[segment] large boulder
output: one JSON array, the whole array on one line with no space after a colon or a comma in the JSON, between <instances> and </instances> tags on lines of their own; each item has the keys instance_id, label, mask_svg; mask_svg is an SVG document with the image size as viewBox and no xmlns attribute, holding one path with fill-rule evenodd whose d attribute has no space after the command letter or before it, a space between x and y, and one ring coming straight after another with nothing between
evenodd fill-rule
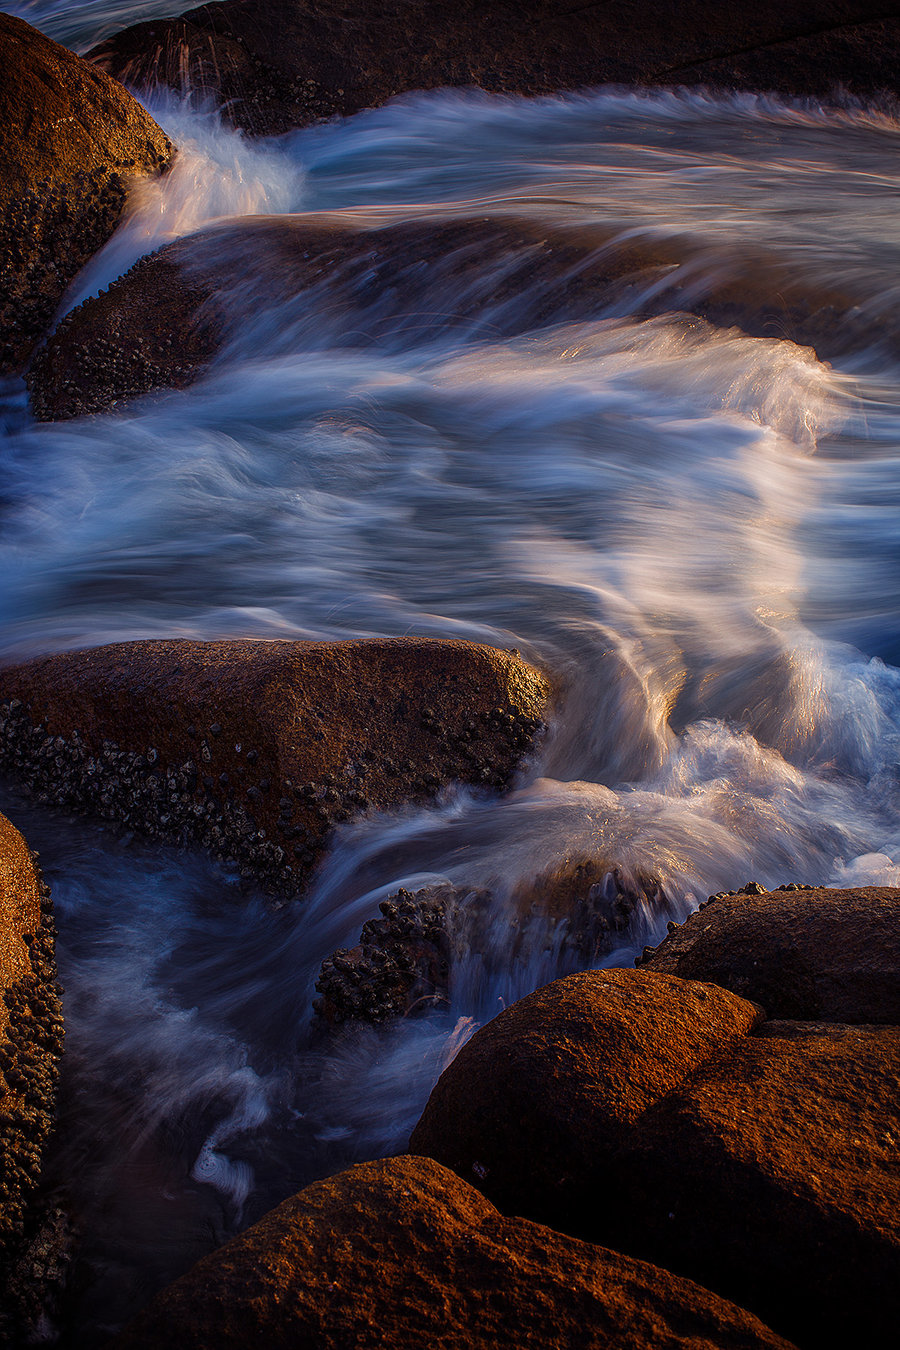
<instances>
[{"instance_id":1,"label":"large boulder","mask_svg":"<svg viewBox=\"0 0 900 1350\"><path fill-rule=\"evenodd\" d=\"M96 250L110 237L122 213L128 181L135 176L160 173L172 159L174 149L163 131L120 84L16 17L0 12L0 202L0 375L20 369L50 322L67 285Z\"/></svg>"},{"instance_id":2,"label":"large boulder","mask_svg":"<svg viewBox=\"0 0 900 1350\"><path fill-rule=\"evenodd\" d=\"M750 891L713 896L681 926L670 925L670 935L655 949L647 949L640 964L646 970L716 983L764 1006L769 1017L847 1023L900 1023L900 888L876 887L842 890L790 885L770 893L757 886Z\"/></svg>"},{"instance_id":3,"label":"large boulder","mask_svg":"<svg viewBox=\"0 0 900 1350\"><path fill-rule=\"evenodd\" d=\"M335 346L402 341L407 332L424 341L423 312L428 315L433 337L450 328L469 335L515 336L543 324L590 319L623 302L644 317L686 310L720 326L737 326L753 336L789 338L831 357L872 335L868 307L878 300L862 282L830 285L774 257L724 245L707 248L699 278L700 245L684 234L636 240L607 222L577 228L510 216L464 220L435 217L370 228L323 216L254 218L215 226L173 242L141 261L100 296L89 299L66 317L33 361L28 380L35 416L45 421L99 412L137 394L190 384L233 337L239 339L248 313L278 312L278 333L329 334ZM900 335L887 324L881 336L900 351ZM503 260L502 279L483 263L491 255Z\"/></svg>"},{"instance_id":4,"label":"large boulder","mask_svg":"<svg viewBox=\"0 0 900 1350\"><path fill-rule=\"evenodd\" d=\"M900 1127L900 1027L801 1021L763 1022L761 1009L724 989L643 969L595 973L556 982L510 1008L472 1037L440 1079L410 1140L410 1151L434 1157L486 1192L505 1212L523 1214L675 1270L731 1298L809 1350L860 1344L883 1347L893 1343L900 1306L900 1176L896 1161Z\"/></svg>"},{"instance_id":5,"label":"large boulder","mask_svg":"<svg viewBox=\"0 0 900 1350\"><path fill-rule=\"evenodd\" d=\"M510 1346L542 1350L578 1346L588 1350L738 1349L788 1346L752 1317L696 1285L619 1254L585 1244L532 1223L504 1218L476 1190L428 1159L401 1157L359 1165L326 1181L315 1183L200 1263L168 1289L114 1342L115 1350L149 1350L173 1342L184 1350L243 1350L255 1344L278 1350L347 1350L348 1346L416 1350L425 1344L445 1350L506 1350Z\"/></svg>"},{"instance_id":6,"label":"large boulder","mask_svg":"<svg viewBox=\"0 0 900 1350\"><path fill-rule=\"evenodd\" d=\"M98 65L129 84L147 88L159 83L212 96L236 124L256 133L277 133L335 113L347 115L411 89L474 85L490 90L531 95L606 83L675 85L700 82L725 88L778 89L791 94L826 96L844 87L862 96L895 89L900 42L900 23L887 0L766 0L743 8L707 0L648 0L638 7L626 0L574 5L568 0L459 0L450 8L439 0L227 0L200 6L177 18L140 23L99 44L89 55Z\"/></svg>"},{"instance_id":7,"label":"large boulder","mask_svg":"<svg viewBox=\"0 0 900 1350\"><path fill-rule=\"evenodd\" d=\"M42 801L93 811L159 837L199 842L220 856L232 857L275 889L295 892L309 875L335 824L353 815L431 799L442 786L456 781L495 791L507 786L542 724L550 691L547 680L517 654L459 640L374 639L340 642L147 640L43 657L0 671L0 764L29 785Z\"/></svg>"},{"instance_id":8,"label":"large boulder","mask_svg":"<svg viewBox=\"0 0 900 1350\"><path fill-rule=\"evenodd\" d=\"M54 930L49 893L42 880L34 858L20 834L4 816L0 815L0 1046L0 1272L5 1271L24 1232L26 1212L40 1174L42 1152L53 1123L58 1066L62 1047L63 1029L54 958ZM5 1330L0 1311L0 1335Z\"/></svg>"},{"instance_id":9,"label":"large boulder","mask_svg":"<svg viewBox=\"0 0 900 1350\"><path fill-rule=\"evenodd\" d=\"M843 1350L852 1344L885 1350L895 1343L900 1309L900 1027L771 1021L700 1068L691 1079L646 1113L613 1168L607 1241L697 1280L751 1309L798 1344L819 1350Z\"/></svg>"},{"instance_id":10,"label":"large boulder","mask_svg":"<svg viewBox=\"0 0 900 1350\"><path fill-rule=\"evenodd\" d=\"M438 1081L410 1140L410 1151L433 1157L479 1187L504 1211L535 1218L572 1232L589 1233L596 1220L598 1199L608 1184L610 1159L630 1138L640 1117L709 1058L748 1034L763 1015L754 1004L710 985L619 969L574 974L554 982L509 1007L471 1037Z\"/></svg>"}]
</instances>

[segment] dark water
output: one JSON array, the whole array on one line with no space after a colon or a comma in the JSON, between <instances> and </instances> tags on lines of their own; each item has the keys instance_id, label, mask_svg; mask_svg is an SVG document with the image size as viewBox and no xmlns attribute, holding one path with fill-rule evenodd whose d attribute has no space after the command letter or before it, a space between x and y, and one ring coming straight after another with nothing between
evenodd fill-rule
<instances>
[{"instance_id":1,"label":"dark water","mask_svg":"<svg viewBox=\"0 0 900 1350\"><path fill-rule=\"evenodd\" d=\"M329 211L354 224L505 215L620 241L666 241L687 295L713 278L765 290L766 266L785 267L814 307L837 290L857 307L853 331L872 332L831 365L788 340L751 338L678 312L638 320L634 308L654 282L644 278L630 303L573 320L549 287L545 322L535 323L533 295L502 290L511 259L490 251L474 263L479 322L453 328L462 297L426 266L419 300L399 315L390 288L357 305L349 332L334 290L319 286L298 306L250 308L225 359L195 388L82 422L33 426L16 386L3 395L6 510L0 539L2 647L6 656L141 636L458 636L517 647L567 680L568 702L517 791L500 803L458 793L431 809L345 828L307 900L277 912L214 864L32 808L8 789L2 805L40 851L59 912L68 1037L63 1130L55 1164L84 1237L75 1343L94 1344L164 1281L305 1182L354 1160L401 1148L439 1070L472 1029L509 1002L573 966L549 920L511 953L505 898L518 883L584 853L657 874L682 915L713 891L745 882L900 883L897 764L900 727L900 376L890 341L900 255L898 125L883 114L795 108L761 99L603 93L529 102L450 92L404 98L378 112L254 145L195 110L153 108L182 151L167 180L135 189L129 219L81 279L70 301L104 284L157 244L225 216ZM482 950L458 957L448 1011L324 1046L308 1035L313 984L322 957L353 940L389 890L439 879L496 889L498 916ZM642 911L611 962L626 965L669 917ZM39 18L72 19L50 4Z\"/></svg>"}]
</instances>

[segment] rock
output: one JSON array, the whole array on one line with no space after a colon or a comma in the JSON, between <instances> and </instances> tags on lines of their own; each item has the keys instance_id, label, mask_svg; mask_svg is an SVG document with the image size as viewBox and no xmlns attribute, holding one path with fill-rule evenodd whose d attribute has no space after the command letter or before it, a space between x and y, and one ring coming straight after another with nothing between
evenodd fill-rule
<instances>
[{"instance_id":1,"label":"rock","mask_svg":"<svg viewBox=\"0 0 900 1350\"><path fill-rule=\"evenodd\" d=\"M786 889L760 894L738 893L714 897L642 960L643 969L715 983L762 1005L771 1018L851 1023L900 1023L900 889L877 886L848 890L818 888Z\"/></svg>"},{"instance_id":2,"label":"rock","mask_svg":"<svg viewBox=\"0 0 900 1350\"><path fill-rule=\"evenodd\" d=\"M543 948L552 933L563 957L587 966L619 946L636 915L652 914L655 919L669 904L657 879L641 873L632 879L619 866L596 857L572 861L527 883L520 883L508 897L485 890L443 884L425 887L413 894L403 889L380 904L381 917L364 924L357 947L339 950L324 960L316 987L322 997L314 1002L314 1009L323 1022L332 1026L349 1021L382 1022L390 1018L424 1012L449 1003L453 963L457 958L480 952L489 962L497 923L508 923L503 959L529 958L534 929Z\"/></svg>"},{"instance_id":3,"label":"rock","mask_svg":"<svg viewBox=\"0 0 900 1350\"><path fill-rule=\"evenodd\" d=\"M402 1157L363 1164L310 1186L204 1260L162 1294L113 1344L116 1350L140 1350L175 1342L184 1350L243 1350L251 1344L281 1349L309 1346L321 1350L390 1346L392 1350L419 1350L425 1344L447 1350L574 1347L619 1350L712 1346L718 1349L788 1346L754 1318L695 1285L618 1254L596 1248L528 1222L503 1218L478 1192L429 1159Z\"/></svg>"},{"instance_id":4,"label":"rock","mask_svg":"<svg viewBox=\"0 0 900 1350\"><path fill-rule=\"evenodd\" d=\"M644 969L567 977L514 1005L476 1033L443 1073L410 1140L410 1150L434 1157L480 1188L506 1212L522 1214L683 1274L738 1303L808 1350L893 1344L900 1307L900 1221L900 1027L801 1021L755 1022L756 1006L723 989Z\"/></svg>"},{"instance_id":5,"label":"rock","mask_svg":"<svg viewBox=\"0 0 900 1350\"><path fill-rule=\"evenodd\" d=\"M410 1139L410 1152L435 1158L480 1188L500 1208L582 1235L594 1226L598 1196L607 1188L611 1157L630 1138L642 1113L677 1087L709 1057L721 1054L736 1039L743 1039L762 1016L757 1006L713 986L624 969L576 974L561 978L508 1008L472 1036L440 1078Z\"/></svg>"},{"instance_id":6,"label":"rock","mask_svg":"<svg viewBox=\"0 0 900 1350\"><path fill-rule=\"evenodd\" d=\"M829 96L842 88L863 96L896 89L900 25L888 0L768 0L741 8L704 0L685 0L675 8L664 0L648 0L638 8L626 0L574 6L570 0L497 0L457 0L451 10L434 0L355 1L228 0L195 8L179 18L136 24L99 45L88 56L112 75L138 87L151 87L158 81L185 93L193 88L213 95L236 124L255 133L273 134L334 114L348 115L408 90L473 85L492 91L534 95L607 83L675 85L702 82L718 88L779 89L795 95Z\"/></svg>"},{"instance_id":7,"label":"rock","mask_svg":"<svg viewBox=\"0 0 900 1350\"><path fill-rule=\"evenodd\" d=\"M3 1276L16 1259L17 1249L25 1232L25 1217L40 1174L42 1152L52 1126L63 1028L54 957L55 932L49 894L25 841L6 818L0 815L0 1066L0 1310L0 1335L5 1333L4 1317L8 1307Z\"/></svg>"},{"instance_id":8,"label":"rock","mask_svg":"<svg viewBox=\"0 0 900 1350\"><path fill-rule=\"evenodd\" d=\"M159 837L202 844L219 856L232 857L273 889L292 893L308 878L336 823L360 813L430 800L444 784L462 782L494 791L506 787L540 730L551 690L545 678L516 654L457 640L375 639L339 642L149 640L43 657L0 671L0 764L31 786L40 801L96 813Z\"/></svg>"},{"instance_id":9,"label":"rock","mask_svg":"<svg viewBox=\"0 0 900 1350\"><path fill-rule=\"evenodd\" d=\"M156 123L117 82L18 18L0 13L0 60L4 73L0 88L0 318L0 374L18 371L47 327L68 284L83 265L111 235L122 213L128 181L138 175L159 173L172 161L173 147Z\"/></svg>"},{"instance_id":10,"label":"rock","mask_svg":"<svg viewBox=\"0 0 900 1350\"><path fill-rule=\"evenodd\" d=\"M895 1343L900 1307L900 1027L771 1021L752 1036L731 1045L720 1060L702 1065L691 1079L645 1113L629 1145L615 1158L610 1208L617 1216L607 1229L619 1247L689 1276L737 1301L810 1350L845 1350L849 1345L886 1348Z\"/></svg>"},{"instance_id":11,"label":"rock","mask_svg":"<svg viewBox=\"0 0 900 1350\"><path fill-rule=\"evenodd\" d=\"M874 297L861 281L838 288L771 257L725 246L701 252L688 236L622 240L608 223L576 229L508 216L470 220L419 219L377 228L354 228L326 216L255 218L209 228L174 242L140 262L99 297L89 299L69 315L36 356L27 378L35 416L46 421L92 413L153 389L187 386L246 324L247 312L277 314L280 333L311 326L318 336L330 329L334 346L398 341L412 324L416 342L424 340L422 313L431 314L432 336L451 329L478 335L480 323L494 338L511 337L548 324L593 319L610 307L624 304L643 317L686 311L721 326L735 326L754 336L783 337L814 346L823 359L871 339ZM882 339L900 352L900 333L887 326ZM484 263L491 255L503 260L503 280Z\"/></svg>"}]
</instances>

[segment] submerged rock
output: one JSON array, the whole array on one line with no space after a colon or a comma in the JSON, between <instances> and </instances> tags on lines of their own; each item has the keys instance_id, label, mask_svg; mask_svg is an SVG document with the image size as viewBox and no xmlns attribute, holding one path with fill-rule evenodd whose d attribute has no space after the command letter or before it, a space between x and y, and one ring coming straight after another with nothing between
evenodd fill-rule
<instances>
[{"instance_id":1,"label":"submerged rock","mask_svg":"<svg viewBox=\"0 0 900 1350\"><path fill-rule=\"evenodd\" d=\"M122 212L128 180L137 175L158 173L168 166L174 152L170 141L143 108L114 80L16 17L0 13L0 191L0 375L19 370L48 326L68 284L89 258L110 238Z\"/></svg>"},{"instance_id":2,"label":"submerged rock","mask_svg":"<svg viewBox=\"0 0 900 1350\"><path fill-rule=\"evenodd\" d=\"M192 383L231 342L246 342L248 316L254 316L254 353L302 349L306 334L328 332L335 347L395 344L413 336L417 343L450 331L458 338L513 337L548 324L594 319L623 305L640 317L685 313L756 336L792 339L827 357L871 341L873 330L900 351L900 335L865 308L878 302L862 282L830 286L769 254L694 242L686 235L640 239L604 223L577 227L505 215L468 220L429 218L370 228L323 216L254 218L208 228L172 243L137 264L102 295L87 300L67 317L36 356L27 378L34 414L44 421L101 412L123 399ZM258 327L265 314L273 316L267 332Z\"/></svg>"},{"instance_id":3,"label":"submerged rock","mask_svg":"<svg viewBox=\"0 0 900 1350\"><path fill-rule=\"evenodd\" d=\"M659 881L641 873L633 880L620 867L598 858L571 862L516 888L510 896L447 884L427 886L413 894L403 888L380 904L381 917L364 924L357 947L339 950L324 960L316 987L321 997L314 1002L315 1013L329 1026L354 1021L376 1023L445 1005L450 1001L453 963L462 958L481 954L490 965L498 929L503 933L501 960L530 960L538 943L541 949L553 942L561 958L589 966L620 945L638 911L657 918L669 905Z\"/></svg>"},{"instance_id":4,"label":"submerged rock","mask_svg":"<svg viewBox=\"0 0 900 1350\"><path fill-rule=\"evenodd\" d=\"M848 1023L900 1023L900 889L876 886L849 890L785 887L773 892L725 894L713 897L654 950L648 949L641 963L645 970L714 982L762 1005L770 1017Z\"/></svg>"},{"instance_id":5,"label":"submerged rock","mask_svg":"<svg viewBox=\"0 0 900 1350\"><path fill-rule=\"evenodd\" d=\"M477 1191L429 1159L399 1157L361 1164L304 1190L200 1263L158 1297L113 1344L120 1350L139 1350L174 1342L185 1350L242 1350L251 1345L346 1350L349 1346L418 1350L425 1344L447 1350L574 1347L619 1350L714 1346L721 1350L790 1349L753 1317L696 1285L628 1257L580 1242L527 1221L505 1218Z\"/></svg>"},{"instance_id":6,"label":"submerged rock","mask_svg":"<svg viewBox=\"0 0 900 1350\"><path fill-rule=\"evenodd\" d=\"M336 824L358 814L430 799L446 784L458 781L497 792L507 786L542 726L551 692L547 680L517 654L457 640L376 639L340 642L148 640L44 657L0 671L0 764L31 788L39 801L95 813L160 838L199 843L280 891L291 893L303 886Z\"/></svg>"},{"instance_id":7,"label":"submerged rock","mask_svg":"<svg viewBox=\"0 0 900 1350\"><path fill-rule=\"evenodd\" d=\"M794 95L827 96L845 88L863 96L897 88L900 24L886 0L769 0L742 8L705 0L684 0L675 8L666 0L650 0L638 7L628 3L572 4L570 0L457 0L451 9L437 0L321 1L313 5L290 0L227 0L194 8L177 18L139 23L102 42L89 58L124 82L147 89L160 84L213 98L236 125L259 134L274 134L335 114L348 115L409 90L463 85L516 94L538 94L607 83L674 85L704 83L716 88L775 89Z\"/></svg>"},{"instance_id":8,"label":"submerged rock","mask_svg":"<svg viewBox=\"0 0 900 1350\"><path fill-rule=\"evenodd\" d=\"M0 1060L0 1339L11 1344L21 1328L13 1320L20 1312L15 1280L17 1263L26 1234L26 1221L40 1173L43 1150L53 1124L58 1067L64 1035L54 956L55 931L49 894L25 841L6 818L0 815Z\"/></svg>"}]
</instances>

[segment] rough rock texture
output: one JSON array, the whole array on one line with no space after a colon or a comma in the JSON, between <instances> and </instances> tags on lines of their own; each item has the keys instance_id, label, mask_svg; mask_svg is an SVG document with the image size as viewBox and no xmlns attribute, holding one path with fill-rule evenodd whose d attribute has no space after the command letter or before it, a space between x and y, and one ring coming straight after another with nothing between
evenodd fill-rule
<instances>
[{"instance_id":1,"label":"rough rock texture","mask_svg":"<svg viewBox=\"0 0 900 1350\"><path fill-rule=\"evenodd\" d=\"M595 857L577 860L519 886L508 899L485 889L469 889L445 884L425 887L413 894L403 888L380 904L381 917L364 924L357 947L338 950L324 961L316 987L321 996L313 1005L320 1019L332 1026L348 1021L376 1023L449 1003L454 958L480 952L489 963L498 922L509 919L502 955L506 961L520 953L527 960L529 944L536 940L544 947L552 934L563 958L588 966L612 950L629 928L636 912L664 912L669 903L657 879L640 873L633 881L617 865Z\"/></svg>"},{"instance_id":2,"label":"rough rock texture","mask_svg":"<svg viewBox=\"0 0 900 1350\"><path fill-rule=\"evenodd\" d=\"M136 101L115 81L19 19L0 13L0 233L0 375L21 369L36 341L46 330L65 289L78 270L111 235L123 208L128 178L165 169L175 152L167 137Z\"/></svg>"},{"instance_id":3,"label":"rough rock texture","mask_svg":"<svg viewBox=\"0 0 900 1350\"><path fill-rule=\"evenodd\" d=\"M42 1151L52 1124L63 1030L54 958L54 929L49 894L25 841L5 817L0 815L0 1054L0 1337L10 1329L4 1320L11 1301L5 1287L6 1271L15 1263L18 1246L25 1232L25 1214L39 1175Z\"/></svg>"},{"instance_id":4,"label":"rough rock texture","mask_svg":"<svg viewBox=\"0 0 900 1350\"><path fill-rule=\"evenodd\" d=\"M757 1006L714 986L625 970L579 973L557 980L508 1008L474 1034L440 1078L410 1139L410 1152L432 1156L481 1188L504 1211L535 1217L569 1231L584 1232L591 1228L598 1193L606 1186L610 1158L629 1138L639 1117L709 1058L748 1033L762 1016Z\"/></svg>"},{"instance_id":5,"label":"rough rock texture","mask_svg":"<svg viewBox=\"0 0 900 1350\"><path fill-rule=\"evenodd\" d=\"M900 888L870 887L851 890L787 889L759 894L738 893L714 897L643 958L642 968L690 979L708 980L763 1005L769 1017L852 1023L900 1023Z\"/></svg>"},{"instance_id":6,"label":"rough rock texture","mask_svg":"<svg viewBox=\"0 0 900 1350\"><path fill-rule=\"evenodd\" d=\"M754 1028L753 1005L718 987L644 970L595 973L558 981L507 1010L473 1036L441 1077L410 1140L411 1151L434 1157L477 1185L500 1206L677 1271L736 1301L809 1350L893 1345L900 1308L900 1026L772 1020Z\"/></svg>"},{"instance_id":7,"label":"rough rock texture","mask_svg":"<svg viewBox=\"0 0 900 1350\"><path fill-rule=\"evenodd\" d=\"M618 1155L614 1168L614 1245L692 1277L749 1308L803 1346L843 1350L852 1345L884 1349L895 1344L900 1307L900 1028L772 1021L709 1064L642 1118L629 1148Z\"/></svg>"},{"instance_id":8,"label":"rough rock texture","mask_svg":"<svg viewBox=\"0 0 900 1350\"><path fill-rule=\"evenodd\" d=\"M787 1345L752 1317L693 1284L613 1252L591 1246L526 1221L505 1219L475 1190L429 1159L401 1157L360 1165L306 1189L202 1262L168 1289L113 1343L117 1350L154 1350L170 1342L185 1350L242 1350L255 1344L278 1350L347 1350L349 1346L417 1350L426 1345L448 1350L573 1347L640 1350L714 1350Z\"/></svg>"},{"instance_id":9,"label":"rough rock texture","mask_svg":"<svg viewBox=\"0 0 900 1350\"><path fill-rule=\"evenodd\" d=\"M35 416L47 420L98 412L127 397L190 383L246 324L246 315L278 310L280 332L327 331L336 347L399 341L407 331L418 342L447 330L506 338L546 324L595 318L613 305L647 317L684 310L719 326L737 326L753 336L784 338L814 346L821 358L836 356L877 332L900 352L900 332L862 281L825 286L796 263L684 235L650 239L619 238L609 224L573 227L504 216L466 220L427 218L369 229L324 217L257 218L211 228L172 243L137 264L104 295L86 301L64 321L35 358L28 379ZM502 262L502 278L485 263L492 257Z\"/></svg>"},{"instance_id":10,"label":"rough rock texture","mask_svg":"<svg viewBox=\"0 0 900 1350\"><path fill-rule=\"evenodd\" d=\"M278 132L336 113L347 115L411 89L473 84L489 90L532 94L606 83L678 85L702 82L726 88L775 89L794 94L826 96L843 87L863 96L897 88L900 27L895 8L888 0L763 0L751 6L723 5L716 0L655 0L573 4L570 0L459 0L451 7L436 0L227 0L201 6L175 19L141 22L97 46L89 57L122 81L144 88L159 83L209 92L236 124L258 133Z\"/></svg>"},{"instance_id":11,"label":"rough rock texture","mask_svg":"<svg viewBox=\"0 0 900 1350\"><path fill-rule=\"evenodd\" d=\"M0 764L31 785L40 800L89 810L161 837L199 842L220 856L233 857L277 890L295 891L314 866L334 824L354 814L430 798L443 785L455 780L495 790L506 786L541 726L550 691L546 679L516 654L457 640L375 639L340 642L150 640L44 657L0 671Z\"/></svg>"}]
</instances>

